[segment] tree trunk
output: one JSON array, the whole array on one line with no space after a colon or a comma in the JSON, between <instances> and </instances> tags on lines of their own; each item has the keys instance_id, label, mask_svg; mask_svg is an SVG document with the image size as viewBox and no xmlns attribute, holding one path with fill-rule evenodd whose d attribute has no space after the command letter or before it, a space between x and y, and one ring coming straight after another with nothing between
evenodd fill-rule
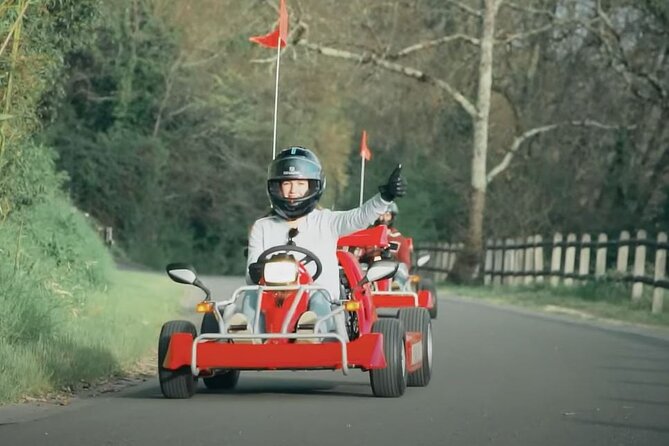
<instances>
[{"instance_id":1,"label":"tree trunk","mask_svg":"<svg viewBox=\"0 0 669 446\"><path fill-rule=\"evenodd\" d=\"M483 247L483 223L485 211L486 180L489 116L491 99L493 52L495 21L499 0L485 0L485 6L481 36L481 49L479 67L479 77L477 99L477 108L478 114L474 119L474 130L472 152L472 165L468 229L463 252L458 256L450 277L452 281L459 283L475 281Z\"/></svg>"}]
</instances>

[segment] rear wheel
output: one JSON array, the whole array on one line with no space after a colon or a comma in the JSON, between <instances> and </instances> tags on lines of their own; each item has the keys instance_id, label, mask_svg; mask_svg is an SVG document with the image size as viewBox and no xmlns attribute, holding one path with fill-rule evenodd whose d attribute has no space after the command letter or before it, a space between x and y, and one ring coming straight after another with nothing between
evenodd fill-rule
<instances>
[{"instance_id":1,"label":"rear wheel","mask_svg":"<svg viewBox=\"0 0 669 446\"><path fill-rule=\"evenodd\" d=\"M203 382L208 389L215 390L232 389L236 386L239 379L240 371L238 370L220 370L213 377L203 378ZM203 318L201 326L201 333L220 333L218 322L213 313L206 313Z\"/></svg>"},{"instance_id":2,"label":"rear wheel","mask_svg":"<svg viewBox=\"0 0 669 446\"><path fill-rule=\"evenodd\" d=\"M429 309L429 314L432 319L436 319L438 311L438 304L437 293L436 288L433 282L429 279L422 278L418 284L418 290L425 290L429 291L432 295L433 299L433 308Z\"/></svg>"},{"instance_id":3,"label":"rear wheel","mask_svg":"<svg viewBox=\"0 0 669 446\"><path fill-rule=\"evenodd\" d=\"M403 324L407 332L420 332L422 336L422 367L408 374L407 385L419 387L427 386L431 379L433 358L432 331L430 316L427 310L423 308L408 308L399 310L399 319Z\"/></svg>"},{"instance_id":4,"label":"rear wheel","mask_svg":"<svg viewBox=\"0 0 669 446\"><path fill-rule=\"evenodd\" d=\"M383 334L383 348L387 366L383 369L374 369L370 370L370 381L373 393L376 397L398 397L403 395L407 384L406 355L404 342L405 340L405 333L403 325L399 320L390 318L383 318L376 321L372 328L372 332Z\"/></svg>"},{"instance_id":5,"label":"rear wheel","mask_svg":"<svg viewBox=\"0 0 669 446\"><path fill-rule=\"evenodd\" d=\"M180 321L170 321L164 324L159 337L158 356L158 367L160 388L164 396L168 398L189 398L193 396L196 386L196 378L192 375L190 366L184 366L176 370L165 369L163 365L172 335L176 333L190 333L194 339L197 335L195 326L189 321L178 320Z\"/></svg>"}]
</instances>

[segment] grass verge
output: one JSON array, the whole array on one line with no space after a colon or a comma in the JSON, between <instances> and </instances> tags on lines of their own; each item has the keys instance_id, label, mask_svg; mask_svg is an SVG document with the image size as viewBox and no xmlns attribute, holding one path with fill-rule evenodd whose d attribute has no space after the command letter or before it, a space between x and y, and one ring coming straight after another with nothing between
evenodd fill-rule
<instances>
[{"instance_id":1,"label":"grass verge","mask_svg":"<svg viewBox=\"0 0 669 446\"><path fill-rule=\"evenodd\" d=\"M519 287L503 286L490 287L476 286L456 286L448 284L442 284L440 290L443 296L448 294L535 309L547 312L568 314L581 318L592 318L613 320L633 324L665 327L669 327L669 313L651 314L651 295L647 286L640 303L631 303L629 286L624 284L605 282L601 283L593 282L582 286L568 287L564 286L554 287L536 285ZM669 292L667 292L666 299L669 299Z\"/></svg>"},{"instance_id":2,"label":"grass verge","mask_svg":"<svg viewBox=\"0 0 669 446\"><path fill-rule=\"evenodd\" d=\"M15 401L24 396L39 396L111 375L121 373L155 346L161 323L177 311L179 298L183 291L165 276L147 273L116 271L111 256L89 220L62 195L56 194L50 198L14 211L6 220L0 221L0 403Z\"/></svg>"},{"instance_id":3,"label":"grass verge","mask_svg":"<svg viewBox=\"0 0 669 446\"><path fill-rule=\"evenodd\" d=\"M25 395L38 396L62 389L76 387L81 381L92 382L99 378L120 374L132 366L155 347L160 326L177 312L182 291L165 277L149 273L115 271L111 273L109 289L91 293L82 307L64 312L60 309L50 336L41 336L36 332L31 342L24 337L21 342L11 342L6 339L0 339L0 396L0 403L15 401Z\"/></svg>"},{"instance_id":4,"label":"grass verge","mask_svg":"<svg viewBox=\"0 0 669 446\"><path fill-rule=\"evenodd\" d=\"M43 395L66 388L73 388L83 381L90 382L100 378L121 374L155 348L162 323L171 318L178 309L183 291L170 282L168 278L149 273L116 271L111 273L109 289L91 293L82 307L67 314L61 314L50 337L34 333L32 341L12 342L0 338L0 356L3 360L0 366L0 404L15 401L26 395L36 396Z\"/></svg>"}]
</instances>

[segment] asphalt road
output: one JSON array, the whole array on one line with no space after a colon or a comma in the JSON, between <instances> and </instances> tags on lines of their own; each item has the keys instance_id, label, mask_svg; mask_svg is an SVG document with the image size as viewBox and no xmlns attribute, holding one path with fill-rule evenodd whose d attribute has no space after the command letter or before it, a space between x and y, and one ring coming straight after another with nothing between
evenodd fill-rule
<instances>
[{"instance_id":1,"label":"asphalt road","mask_svg":"<svg viewBox=\"0 0 669 446\"><path fill-rule=\"evenodd\" d=\"M669 339L662 339L491 306L444 298L440 304L440 317L435 323L435 369L431 384L425 388L409 388L401 399L373 398L367 374L358 371L347 377L335 372L243 372L238 389L230 393L212 393L201 387L191 400L167 400L162 398L156 379L114 395L79 399L65 407L26 405L0 408L0 445L339 445L658 445L669 446ZM230 289L240 279L206 280L213 290Z\"/></svg>"}]
</instances>

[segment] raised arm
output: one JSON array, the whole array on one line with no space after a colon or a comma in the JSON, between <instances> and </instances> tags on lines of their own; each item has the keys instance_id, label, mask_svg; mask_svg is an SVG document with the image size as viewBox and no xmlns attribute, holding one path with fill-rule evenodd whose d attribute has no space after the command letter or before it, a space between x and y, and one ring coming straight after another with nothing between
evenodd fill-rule
<instances>
[{"instance_id":1,"label":"raised arm","mask_svg":"<svg viewBox=\"0 0 669 446\"><path fill-rule=\"evenodd\" d=\"M332 212L331 217L331 226L334 232L337 237L365 228L371 224L377 219L378 215L384 213L390 203L382 199L379 193L357 208L347 211Z\"/></svg>"},{"instance_id":2,"label":"raised arm","mask_svg":"<svg viewBox=\"0 0 669 446\"><path fill-rule=\"evenodd\" d=\"M380 193L361 205L359 208L344 212L336 212L332 214L332 226L336 236L341 236L365 228L374 222L379 215L386 211L389 205L395 198L404 196L406 192L406 180L402 177L401 172L402 167L400 163L392 172L386 184L379 187Z\"/></svg>"}]
</instances>

